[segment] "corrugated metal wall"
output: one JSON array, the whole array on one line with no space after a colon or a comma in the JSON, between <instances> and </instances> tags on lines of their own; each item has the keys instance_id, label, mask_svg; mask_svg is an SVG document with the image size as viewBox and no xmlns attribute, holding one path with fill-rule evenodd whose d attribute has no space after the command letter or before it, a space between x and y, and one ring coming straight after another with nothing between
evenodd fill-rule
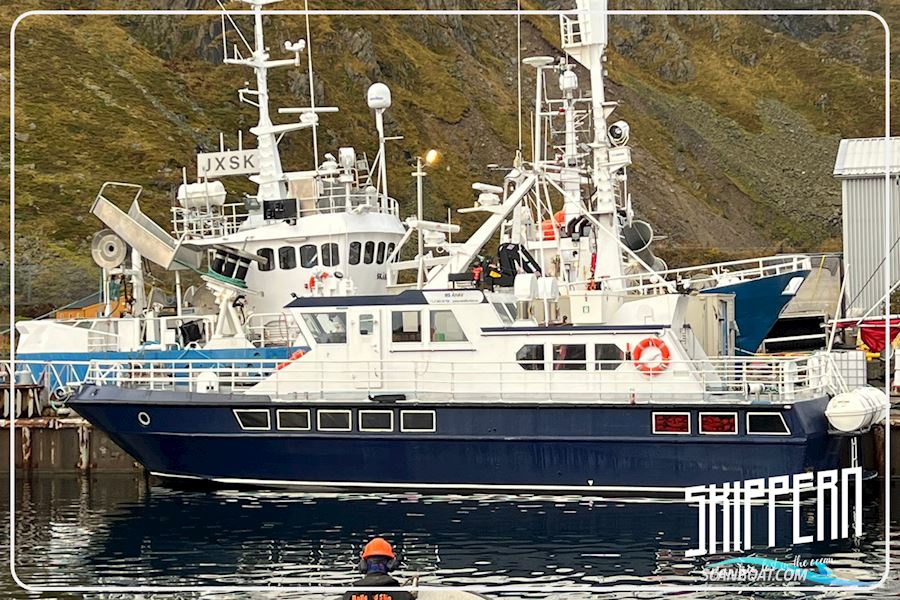
<instances>
[{"instance_id":1,"label":"corrugated metal wall","mask_svg":"<svg viewBox=\"0 0 900 600\"><path fill-rule=\"evenodd\" d=\"M884 294L883 272L884 258L884 189L885 181L883 177L845 179L842 181L843 203L843 218L845 274L847 281L845 294L847 314L859 316L874 304L882 301ZM895 176L891 179L892 196L890 245L894 246L890 260L891 282L900 280L900 243L894 245L900 234L900 178ZM878 307L872 314L880 315L884 311Z\"/></svg>"}]
</instances>

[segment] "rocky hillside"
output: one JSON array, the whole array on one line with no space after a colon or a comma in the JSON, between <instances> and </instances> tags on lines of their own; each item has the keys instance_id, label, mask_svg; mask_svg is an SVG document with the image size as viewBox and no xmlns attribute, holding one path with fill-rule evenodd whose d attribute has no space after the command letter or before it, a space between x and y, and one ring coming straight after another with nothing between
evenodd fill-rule
<instances>
[{"instance_id":1,"label":"rocky hillside","mask_svg":"<svg viewBox=\"0 0 900 600\"><path fill-rule=\"evenodd\" d=\"M609 94L622 103L620 115L631 123L635 159L630 186L639 213L656 226L660 252L675 264L721 257L839 247L840 189L830 175L839 138L883 133L883 34L877 21L863 17L630 16L612 17ZM96 290L98 274L86 251L98 223L87 210L104 180L128 181L144 185L144 209L164 223L183 167L193 173L195 151L216 149L220 130L234 146L237 130L253 125L252 112L238 102L236 93L250 73L221 64L220 20L211 16L152 16L122 17L34 16L20 23L16 36L16 188L17 296L20 314L37 314ZM428 218L444 219L447 209L471 204L470 182L495 178L487 164L509 164L518 143L515 17L449 16L380 18L360 14L311 18L316 104L340 106L341 113L323 116L319 148L326 152L349 144L373 154L376 139L364 91L375 80L390 84L395 101L386 121L389 134L404 136L389 147L391 191L409 212L415 204L408 160L432 146L443 150L443 161L427 180ZM84 7L216 8L214 0L44 2L20 0L0 8L0 17L8 26L19 12L33 8ZM523 20L523 55L557 54L558 30L554 17L529 16ZM311 87L304 68L282 70L270 82L274 105L307 106ZM769 8L772 3L759 0L657 0L621 2L612 8ZM310 7L477 8L475 0L315 1ZM282 141L282 156L288 169L310 168L310 137L300 134ZM269 17L271 47L306 36L302 17ZM900 22L900 1L844 0L844 7L881 11L891 22ZM522 0L525 8L567 8L565 0ZM525 145L527 149L531 74L525 68ZM478 224L477 217L456 218L469 231ZM229 190L237 194L250 188L229 180ZM275 8L303 8L300 1L290 0ZM497 7L515 8L515 0L503 0ZM804 0L799 5L814 8L825 4ZM2 50L5 65L9 44L4 36ZM8 85L9 71L2 68L2 84Z\"/></svg>"}]
</instances>

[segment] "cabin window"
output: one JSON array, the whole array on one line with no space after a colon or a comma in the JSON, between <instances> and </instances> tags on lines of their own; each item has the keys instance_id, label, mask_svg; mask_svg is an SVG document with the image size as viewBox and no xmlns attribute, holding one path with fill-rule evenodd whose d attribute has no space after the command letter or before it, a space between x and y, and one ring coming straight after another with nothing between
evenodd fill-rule
<instances>
[{"instance_id":1,"label":"cabin window","mask_svg":"<svg viewBox=\"0 0 900 600\"><path fill-rule=\"evenodd\" d=\"M375 251L375 244L372 240L365 243L364 254L364 264L370 264L374 261Z\"/></svg>"},{"instance_id":2,"label":"cabin window","mask_svg":"<svg viewBox=\"0 0 900 600\"><path fill-rule=\"evenodd\" d=\"M384 241L378 243L377 248L377 255L376 262L379 264L383 264L385 260L386 245Z\"/></svg>"},{"instance_id":3,"label":"cabin window","mask_svg":"<svg viewBox=\"0 0 900 600\"><path fill-rule=\"evenodd\" d=\"M283 246L278 249L278 254L279 268L285 270L290 270L297 267L296 251L293 246Z\"/></svg>"},{"instance_id":4,"label":"cabin window","mask_svg":"<svg viewBox=\"0 0 900 600\"><path fill-rule=\"evenodd\" d=\"M453 312L449 310L442 310L438 311L432 310L430 314L430 320L431 342L464 342L468 341Z\"/></svg>"},{"instance_id":5,"label":"cabin window","mask_svg":"<svg viewBox=\"0 0 900 600\"><path fill-rule=\"evenodd\" d=\"M262 248L257 251L257 255L264 259L262 262L258 263L258 267L260 271L270 271L275 268L274 253L273 249L269 248Z\"/></svg>"},{"instance_id":6,"label":"cabin window","mask_svg":"<svg viewBox=\"0 0 900 600\"><path fill-rule=\"evenodd\" d=\"M359 264L361 256L361 243L357 241L350 243L349 252L349 265L355 265Z\"/></svg>"},{"instance_id":7,"label":"cabin window","mask_svg":"<svg viewBox=\"0 0 900 600\"><path fill-rule=\"evenodd\" d=\"M327 267L339 265L339 251L338 244L334 243L327 243L322 245L321 252L322 265Z\"/></svg>"},{"instance_id":8,"label":"cabin window","mask_svg":"<svg viewBox=\"0 0 900 600\"><path fill-rule=\"evenodd\" d=\"M596 361L595 366L596 370L614 370L620 366L625 359L625 353L616 344L595 344L595 357Z\"/></svg>"},{"instance_id":9,"label":"cabin window","mask_svg":"<svg viewBox=\"0 0 900 600\"><path fill-rule=\"evenodd\" d=\"M371 335L374 331L375 323L374 318L372 314L365 314L360 316L359 327L359 331L360 335Z\"/></svg>"},{"instance_id":10,"label":"cabin window","mask_svg":"<svg viewBox=\"0 0 900 600\"><path fill-rule=\"evenodd\" d=\"M421 329L421 321L420 312L416 311L396 311L392 313L392 342L422 342Z\"/></svg>"},{"instance_id":11,"label":"cabin window","mask_svg":"<svg viewBox=\"0 0 900 600\"><path fill-rule=\"evenodd\" d=\"M359 410L359 430L370 432L389 432L393 431L393 411L385 410Z\"/></svg>"},{"instance_id":12,"label":"cabin window","mask_svg":"<svg viewBox=\"0 0 900 600\"><path fill-rule=\"evenodd\" d=\"M703 413L701 412L699 416L699 432L702 434L729 434L733 435L737 434L737 413Z\"/></svg>"},{"instance_id":13,"label":"cabin window","mask_svg":"<svg viewBox=\"0 0 900 600\"><path fill-rule=\"evenodd\" d=\"M435 411L423 411L411 410L409 411L401 411L401 432L436 432L435 419Z\"/></svg>"},{"instance_id":14,"label":"cabin window","mask_svg":"<svg viewBox=\"0 0 900 600\"><path fill-rule=\"evenodd\" d=\"M259 431L266 430L270 430L270 415L268 409L233 409L233 412L241 428L241 429L251 431L255 430Z\"/></svg>"},{"instance_id":15,"label":"cabin window","mask_svg":"<svg viewBox=\"0 0 900 600\"><path fill-rule=\"evenodd\" d=\"M690 434L690 413L654 412L652 415L652 434Z\"/></svg>"},{"instance_id":16,"label":"cabin window","mask_svg":"<svg viewBox=\"0 0 900 600\"><path fill-rule=\"evenodd\" d=\"M582 344L562 344L553 346L554 370L586 370L586 346Z\"/></svg>"},{"instance_id":17,"label":"cabin window","mask_svg":"<svg viewBox=\"0 0 900 600\"><path fill-rule=\"evenodd\" d=\"M492 303L492 305L504 325L512 325L515 319L514 312L511 316L507 308L508 305L501 303Z\"/></svg>"},{"instance_id":18,"label":"cabin window","mask_svg":"<svg viewBox=\"0 0 900 600\"><path fill-rule=\"evenodd\" d=\"M544 370L544 345L523 345L517 352L516 359L520 366L525 370Z\"/></svg>"},{"instance_id":19,"label":"cabin window","mask_svg":"<svg viewBox=\"0 0 900 600\"><path fill-rule=\"evenodd\" d=\"M748 412L746 424L747 434L760 435L790 435L790 431L781 413L775 412L768 413L760 412Z\"/></svg>"},{"instance_id":20,"label":"cabin window","mask_svg":"<svg viewBox=\"0 0 900 600\"><path fill-rule=\"evenodd\" d=\"M277 430L289 430L306 431L310 430L310 411L306 409L277 409L276 414Z\"/></svg>"},{"instance_id":21,"label":"cabin window","mask_svg":"<svg viewBox=\"0 0 900 600\"><path fill-rule=\"evenodd\" d=\"M311 268L318 265L317 246L310 244L300 246L300 252L301 266L304 268Z\"/></svg>"},{"instance_id":22,"label":"cabin window","mask_svg":"<svg viewBox=\"0 0 900 600\"><path fill-rule=\"evenodd\" d=\"M351 420L351 410L317 410L317 428L321 431L352 431Z\"/></svg>"},{"instance_id":23,"label":"cabin window","mask_svg":"<svg viewBox=\"0 0 900 600\"><path fill-rule=\"evenodd\" d=\"M394 252L396 247L395 243L392 242L387 245L386 255L386 260L390 258L390 257Z\"/></svg>"},{"instance_id":24,"label":"cabin window","mask_svg":"<svg viewBox=\"0 0 900 600\"><path fill-rule=\"evenodd\" d=\"M346 343L346 313L331 312L329 313L306 313L302 315L305 323L310 330L316 343L321 344L329 344Z\"/></svg>"}]
</instances>

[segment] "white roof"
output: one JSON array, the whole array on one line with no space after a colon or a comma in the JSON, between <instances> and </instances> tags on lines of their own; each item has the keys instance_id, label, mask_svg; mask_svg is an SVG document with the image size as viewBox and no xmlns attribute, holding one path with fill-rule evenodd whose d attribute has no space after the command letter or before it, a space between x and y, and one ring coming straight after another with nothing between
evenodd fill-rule
<instances>
[{"instance_id":1,"label":"white roof","mask_svg":"<svg viewBox=\"0 0 900 600\"><path fill-rule=\"evenodd\" d=\"M875 138L841 139L833 174L838 178L884 176L886 163L885 154L885 137ZM891 173L900 173L900 137L891 137L889 146L890 154Z\"/></svg>"}]
</instances>

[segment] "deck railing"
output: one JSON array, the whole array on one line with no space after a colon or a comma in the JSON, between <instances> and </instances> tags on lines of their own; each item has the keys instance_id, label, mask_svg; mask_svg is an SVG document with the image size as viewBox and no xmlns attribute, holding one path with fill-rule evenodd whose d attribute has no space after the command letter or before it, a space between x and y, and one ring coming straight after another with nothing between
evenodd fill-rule
<instances>
[{"instance_id":1,"label":"deck railing","mask_svg":"<svg viewBox=\"0 0 900 600\"><path fill-rule=\"evenodd\" d=\"M321 400L397 394L425 401L461 400L478 401L584 401L637 403L683 401L761 402L786 403L841 391L842 382L829 356L727 358L704 361L671 361L665 371L654 375L641 372L629 361L542 361L533 363L418 360L317 360L312 353L293 361L256 360L220 361L94 361L88 364L84 382L131 387L191 391L243 392L255 386L254 393L267 394L280 399Z\"/></svg>"},{"instance_id":2,"label":"deck railing","mask_svg":"<svg viewBox=\"0 0 900 600\"><path fill-rule=\"evenodd\" d=\"M606 281L623 281L624 291L641 294L656 293L665 290L669 281L686 290L699 290L782 274L812 269L811 259L804 255L782 255L759 258L733 261L667 270L654 273L643 272L610 279ZM581 287L589 282L577 282L568 285L577 287Z\"/></svg>"}]
</instances>

